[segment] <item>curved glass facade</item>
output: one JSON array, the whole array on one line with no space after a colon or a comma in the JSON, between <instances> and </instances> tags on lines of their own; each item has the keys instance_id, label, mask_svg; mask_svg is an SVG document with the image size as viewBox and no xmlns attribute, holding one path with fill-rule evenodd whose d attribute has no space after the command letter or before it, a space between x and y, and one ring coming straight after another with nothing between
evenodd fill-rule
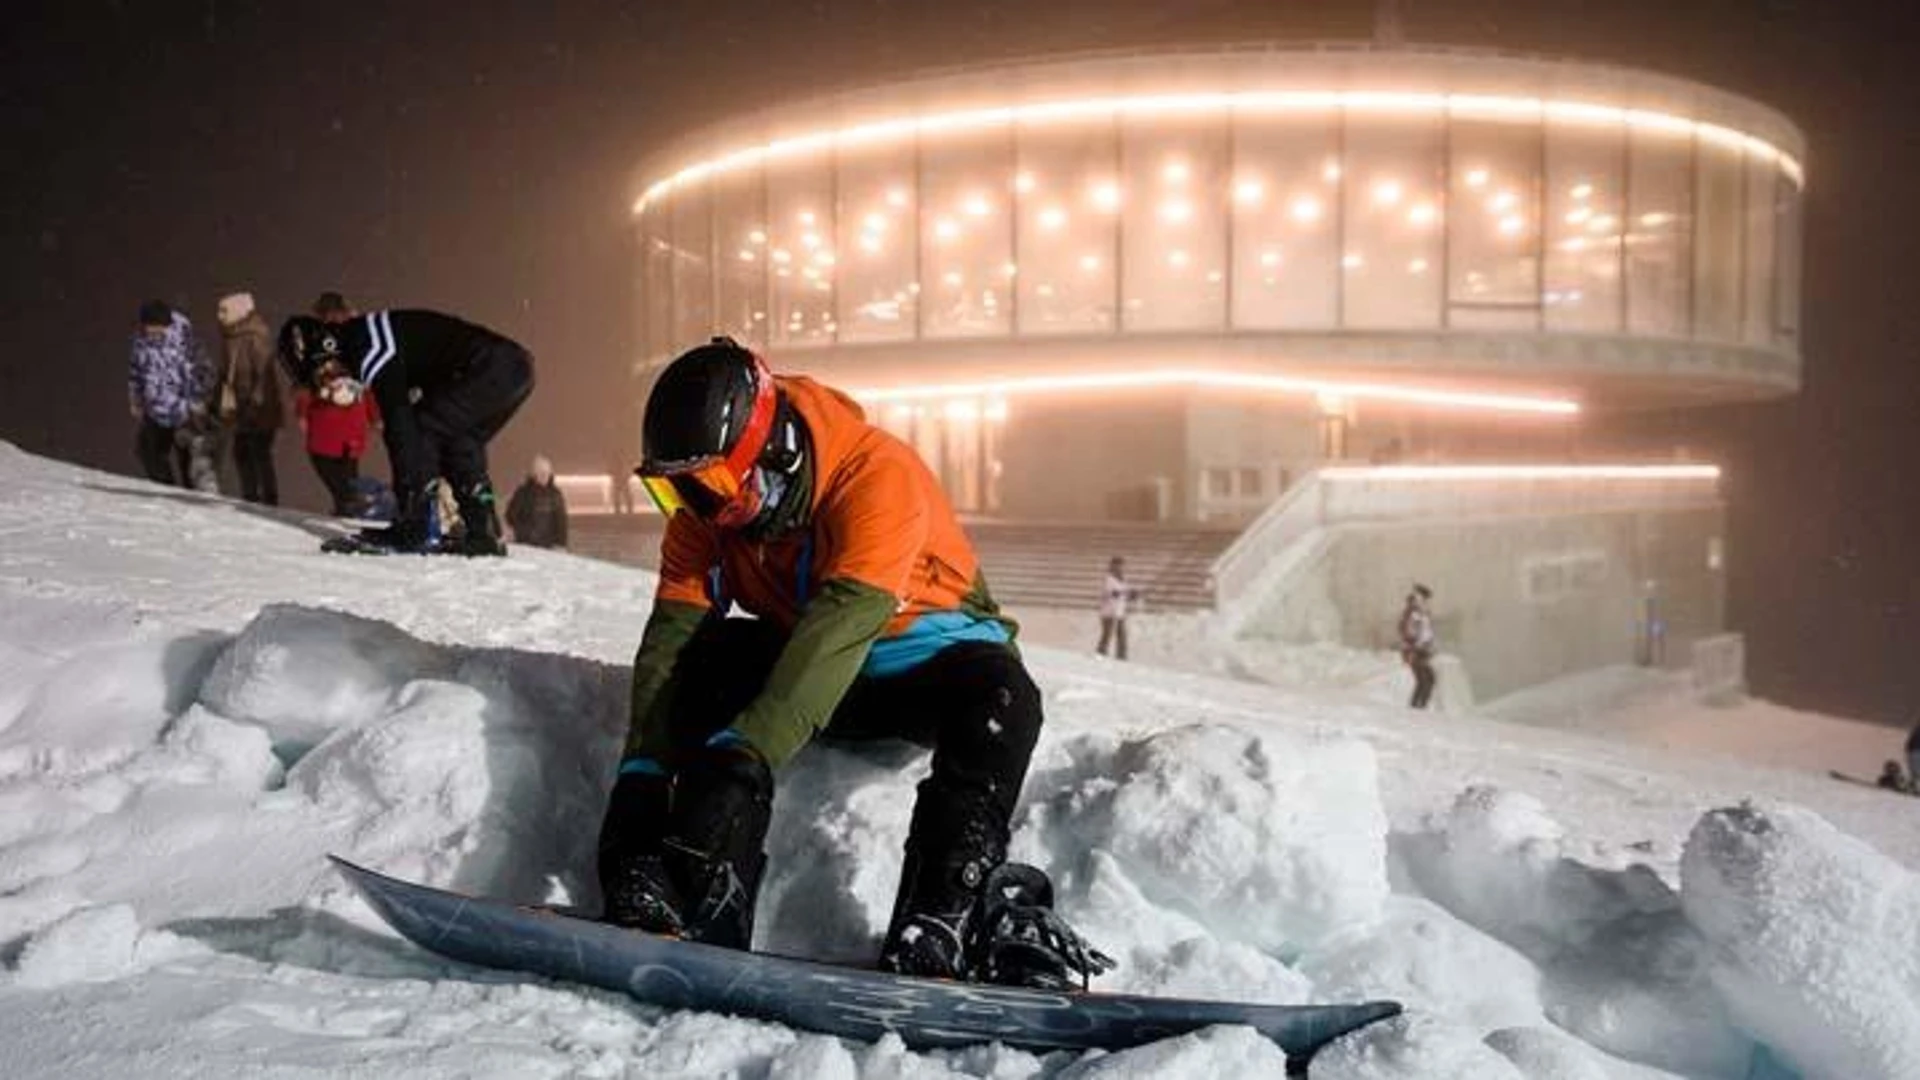
<instances>
[{"instance_id":1,"label":"curved glass facade","mask_svg":"<svg viewBox=\"0 0 1920 1080\"><path fill-rule=\"evenodd\" d=\"M1187 108L1140 112L1090 105L951 126L907 121L896 134L838 142L830 133L804 152L768 156L676 181L649 196L638 218L643 360L657 360L719 332L780 351L895 342L1212 332L1456 331L1608 335L1705 342L1798 355L1801 195L1797 164L1770 144L1728 128L1617 108L1563 107L1550 98L1433 96L1400 109L1347 91L1269 103L1239 90Z\"/></svg>"}]
</instances>

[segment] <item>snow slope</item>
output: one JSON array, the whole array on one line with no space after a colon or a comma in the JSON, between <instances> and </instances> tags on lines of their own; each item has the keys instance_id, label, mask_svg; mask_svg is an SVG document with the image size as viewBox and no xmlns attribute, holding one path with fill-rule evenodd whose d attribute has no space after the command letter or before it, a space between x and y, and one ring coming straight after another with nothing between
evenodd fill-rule
<instances>
[{"instance_id":1,"label":"snow slope","mask_svg":"<svg viewBox=\"0 0 1920 1080\"><path fill-rule=\"evenodd\" d=\"M1040 1058L999 1047L923 1055L709 1015L668 1013L620 997L451 965L398 941L323 865L328 850L402 877L514 898L594 903L591 851L624 717L626 663L645 618L652 582L643 573L533 550L502 561L325 558L314 547L330 526L47 462L0 444L0 1055L8 1077L439 1076L1066 1077L1281 1076L1281 1055L1247 1030L1217 1029L1122 1053ZM1292 1002L1393 995L1410 1015L1337 1044L1313 1068L1321 1079L1746 1077L1760 1042L1809 1077L1864 1079L1920 1076L1920 804L1795 773L1685 760L1551 730L1409 714L1362 692L1298 691L1131 666L1035 647L1028 652L1050 713L1017 824L1014 853L1053 872L1068 916L1123 963L1104 988ZM781 777L760 918L761 946L826 957L870 957L886 916L921 754L812 749Z\"/></svg>"}]
</instances>

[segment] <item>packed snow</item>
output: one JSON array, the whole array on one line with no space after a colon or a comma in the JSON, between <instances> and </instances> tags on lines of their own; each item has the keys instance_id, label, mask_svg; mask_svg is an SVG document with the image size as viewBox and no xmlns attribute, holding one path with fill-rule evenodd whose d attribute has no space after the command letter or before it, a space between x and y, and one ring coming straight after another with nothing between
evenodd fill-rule
<instances>
[{"instance_id":1,"label":"packed snow","mask_svg":"<svg viewBox=\"0 0 1920 1080\"><path fill-rule=\"evenodd\" d=\"M0 1058L9 1077L436 1076L1069 1077L1282 1076L1283 1055L1248 1029L1220 1028L1117 1053L1034 1055L997 1046L924 1054L713 1015L669 1012L600 991L476 969L425 954L388 931L324 863L329 851L406 879L513 899L596 904L591 853L624 722L627 667L652 594L646 573L533 550L502 560L328 557L315 550L332 525L38 460L0 443ZM1015 827L1014 853L1053 874L1066 916L1122 965L1097 985L1112 990L1295 1003L1392 996L1409 1012L1333 1044L1311 1068L1316 1080L1745 1078L1772 1067L1835 1080L1920 1076L1920 802L1825 779L1463 715L1411 714L1380 689L1385 671L1356 660L1344 687L1268 685L1029 646L1049 715ZM782 774L759 917L761 948L836 959L869 959L884 925L921 753L812 748Z\"/></svg>"}]
</instances>

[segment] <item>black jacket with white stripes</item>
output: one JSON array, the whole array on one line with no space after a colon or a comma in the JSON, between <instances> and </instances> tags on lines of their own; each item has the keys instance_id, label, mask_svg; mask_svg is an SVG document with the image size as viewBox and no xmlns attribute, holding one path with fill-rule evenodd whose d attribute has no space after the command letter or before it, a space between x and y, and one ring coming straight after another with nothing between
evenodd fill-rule
<instances>
[{"instance_id":1,"label":"black jacket with white stripes","mask_svg":"<svg viewBox=\"0 0 1920 1080\"><path fill-rule=\"evenodd\" d=\"M436 311L399 309L368 312L338 326L342 355L357 378L375 398L384 424L384 439L394 473L396 493L403 497L423 490L431 476L416 410L430 407L435 394L475 374L474 368L505 349L524 351L516 343L484 327Z\"/></svg>"}]
</instances>

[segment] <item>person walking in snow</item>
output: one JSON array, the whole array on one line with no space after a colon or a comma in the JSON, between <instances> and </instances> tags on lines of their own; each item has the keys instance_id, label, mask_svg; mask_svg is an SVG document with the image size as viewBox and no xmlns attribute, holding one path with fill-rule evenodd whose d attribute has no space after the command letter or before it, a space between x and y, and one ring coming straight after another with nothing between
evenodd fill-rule
<instances>
[{"instance_id":1,"label":"person walking in snow","mask_svg":"<svg viewBox=\"0 0 1920 1080\"><path fill-rule=\"evenodd\" d=\"M452 316L425 310L382 310L328 324L313 316L294 316L282 326L279 341L281 359L297 384L316 390L342 378L357 383L373 395L381 414L398 512L392 525L327 543L331 550L389 551L499 556L506 553L486 458L486 444L504 427L532 392L535 380L533 358L524 347L496 332ZM463 526L458 543L434 541L429 484L438 477L449 483Z\"/></svg>"},{"instance_id":2,"label":"person walking in snow","mask_svg":"<svg viewBox=\"0 0 1920 1080\"><path fill-rule=\"evenodd\" d=\"M286 401L281 370L276 362L270 327L255 308L252 295L243 292L228 295L219 301L217 315L224 338L220 366L219 419L231 431L233 455L244 501L278 506L277 476L272 447L285 418Z\"/></svg>"},{"instance_id":3,"label":"person walking in snow","mask_svg":"<svg viewBox=\"0 0 1920 1080\"><path fill-rule=\"evenodd\" d=\"M160 300L142 303L131 347L129 375L129 399L131 414L141 422L136 442L137 456L147 477L155 482L182 487L194 487L193 439L195 425L205 423L205 400L212 381L211 365L186 316Z\"/></svg>"},{"instance_id":4,"label":"person walking in snow","mask_svg":"<svg viewBox=\"0 0 1920 1080\"><path fill-rule=\"evenodd\" d=\"M528 476L515 491L508 503L506 517L510 541L543 548L566 549L568 541L568 521L566 501L556 482L551 461L543 456L536 456L532 461Z\"/></svg>"},{"instance_id":5,"label":"person walking in snow","mask_svg":"<svg viewBox=\"0 0 1920 1080\"><path fill-rule=\"evenodd\" d=\"M1051 888L1039 870L1006 862L1009 825L1042 722L1042 701L982 576L975 553L938 482L910 447L869 422L850 397L807 378L773 374L758 354L722 337L673 360L651 388L642 423L642 485L667 519L655 602L633 664L631 727L598 842L598 870L609 923L736 948L749 948L777 771L814 737L846 742L906 738L934 751L912 812L899 887L878 963L886 971L972 981L1074 987L1111 965L1051 911ZM754 618L727 617L735 605Z\"/></svg>"},{"instance_id":6,"label":"person walking in snow","mask_svg":"<svg viewBox=\"0 0 1920 1080\"><path fill-rule=\"evenodd\" d=\"M1114 647L1114 657L1119 660L1127 660L1127 622L1129 603L1138 596L1138 591L1126 581L1124 574L1124 558L1115 555L1110 561L1104 579L1099 610L1101 630L1096 652L1100 655L1106 655L1110 642Z\"/></svg>"},{"instance_id":7,"label":"person walking in snow","mask_svg":"<svg viewBox=\"0 0 1920 1080\"><path fill-rule=\"evenodd\" d=\"M1398 625L1398 631L1403 659L1414 675L1415 685L1409 705L1415 709L1427 709L1437 680L1433 662L1437 644L1430 607L1432 591L1424 584L1415 584L1407 597Z\"/></svg>"}]
</instances>

